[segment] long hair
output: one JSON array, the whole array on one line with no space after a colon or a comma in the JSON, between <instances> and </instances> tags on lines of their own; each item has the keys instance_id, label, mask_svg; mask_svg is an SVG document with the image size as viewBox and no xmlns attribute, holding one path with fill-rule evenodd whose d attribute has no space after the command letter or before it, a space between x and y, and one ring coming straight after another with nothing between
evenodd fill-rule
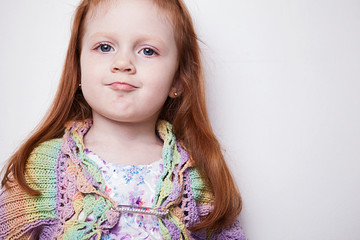
<instances>
[{"instance_id":1,"label":"long hair","mask_svg":"<svg viewBox=\"0 0 360 240\"><path fill-rule=\"evenodd\" d=\"M234 223L242 208L242 201L238 190L223 156L220 145L214 134L209 121L206 107L203 72L201 63L200 50L191 17L185 5L182 0L152 0L169 17L174 28L176 42L179 54L179 66L174 79L180 82L183 89L180 97L167 99L158 118L172 122L177 139L184 143L195 162L197 168L204 179L210 186L214 195L213 211L199 223L191 228L192 232L206 229L214 231L222 227L229 226ZM73 120L83 120L91 117L91 109L78 89L81 77L80 61L81 43L84 32L86 17L90 11L94 10L97 5L106 0L82 0L75 13L70 40L64 66L56 96L47 114L32 135L15 153L10 159L1 183L3 185L13 177L25 191L33 195L40 195L39 191L34 190L27 185L24 175L26 162L32 150L42 142L63 136L65 122Z\"/></svg>"}]
</instances>

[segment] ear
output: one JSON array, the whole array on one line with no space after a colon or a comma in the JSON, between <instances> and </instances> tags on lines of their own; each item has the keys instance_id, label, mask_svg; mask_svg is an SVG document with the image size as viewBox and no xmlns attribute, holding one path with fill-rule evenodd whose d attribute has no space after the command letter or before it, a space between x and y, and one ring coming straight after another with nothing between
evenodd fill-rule
<instances>
[{"instance_id":1,"label":"ear","mask_svg":"<svg viewBox=\"0 0 360 240\"><path fill-rule=\"evenodd\" d=\"M180 96L181 96L181 95L183 91L183 87L182 83L178 80L176 81L175 81L171 88L169 92L169 97L172 98L176 98Z\"/></svg>"}]
</instances>

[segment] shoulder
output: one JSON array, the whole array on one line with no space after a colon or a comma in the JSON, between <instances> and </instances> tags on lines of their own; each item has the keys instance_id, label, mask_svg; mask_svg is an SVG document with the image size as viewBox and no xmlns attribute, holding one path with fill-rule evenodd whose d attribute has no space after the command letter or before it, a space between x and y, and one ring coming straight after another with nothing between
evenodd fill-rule
<instances>
[{"instance_id":1,"label":"shoulder","mask_svg":"<svg viewBox=\"0 0 360 240\"><path fill-rule=\"evenodd\" d=\"M188 174L189 182L194 200L199 204L210 204L213 200L213 194L210 186L208 182L199 172L196 168L197 167L190 167L188 170Z\"/></svg>"},{"instance_id":2,"label":"shoulder","mask_svg":"<svg viewBox=\"0 0 360 240\"><path fill-rule=\"evenodd\" d=\"M188 168L188 173L189 181L187 180L191 190L189 193L193 198L196 203L195 211L197 212L200 217L206 217L213 209L212 205L214 200L214 196L210 186L206 178L202 177L198 170L194 167ZM247 240L240 223L238 218L232 226L226 228L222 228L215 232L209 233L208 234L210 240L222 239L225 240Z\"/></svg>"},{"instance_id":3,"label":"shoulder","mask_svg":"<svg viewBox=\"0 0 360 240\"><path fill-rule=\"evenodd\" d=\"M36 156L44 158L57 158L61 150L61 145L62 139L60 138L56 138L42 143L34 149L30 155L30 158Z\"/></svg>"},{"instance_id":4,"label":"shoulder","mask_svg":"<svg viewBox=\"0 0 360 240\"><path fill-rule=\"evenodd\" d=\"M49 183L55 184L56 180L56 176L57 160L61 150L61 138L57 139L53 139L42 143L32 151L27 161L25 169L25 173L26 179L30 187L41 191L41 188L46 186L49 187ZM40 187L40 189L37 188Z\"/></svg>"},{"instance_id":5,"label":"shoulder","mask_svg":"<svg viewBox=\"0 0 360 240\"><path fill-rule=\"evenodd\" d=\"M36 184L48 183L51 178L52 182L56 180L55 174L57 166L57 161L59 154L61 150L61 139L53 139L48 141L47 141L40 144L32 151L26 163L25 170L25 175L26 179L29 184L29 186L41 191L41 187L39 190Z\"/></svg>"}]
</instances>

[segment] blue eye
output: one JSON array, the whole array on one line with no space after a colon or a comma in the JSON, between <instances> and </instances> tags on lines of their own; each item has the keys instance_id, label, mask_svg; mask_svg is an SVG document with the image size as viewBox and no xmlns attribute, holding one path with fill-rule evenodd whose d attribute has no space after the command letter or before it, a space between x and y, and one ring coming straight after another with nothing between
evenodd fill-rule
<instances>
[{"instance_id":1,"label":"blue eye","mask_svg":"<svg viewBox=\"0 0 360 240\"><path fill-rule=\"evenodd\" d=\"M113 49L112 48L110 45L106 44L101 44L97 49L102 52L106 52L104 53L109 52Z\"/></svg>"},{"instance_id":2,"label":"blue eye","mask_svg":"<svg viewBox=\"0 0 360 240\"><path fill-rule=\"evenodd\" d=\"M156 54L156 52L150 48L144 48L142 51L144 55L148 56L152 56Z\"/></svg>"}]
</instances>

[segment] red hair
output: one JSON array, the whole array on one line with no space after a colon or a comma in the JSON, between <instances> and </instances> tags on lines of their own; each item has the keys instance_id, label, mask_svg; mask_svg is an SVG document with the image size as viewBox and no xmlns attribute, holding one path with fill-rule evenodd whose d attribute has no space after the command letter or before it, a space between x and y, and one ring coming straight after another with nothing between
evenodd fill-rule
<instances>
[{"instance_id":1,"label":"red hair","mask_svg":"<svg viewBox=\"0 0 360 240\"><path fill-rule=\"evenodd\" d=\"M176 98L167 98L159 117L172 123L177 139L183 142L188 148L197 168L204 179L209 183L214 195L213 210L209 215L191 229L193 231L198 231L206 229L213 230L232 225L241 211L242 205L241 197L223 156L219 143L214 134L210 124L207 112L204 89L204 82L198 41L190 15L182 0L152 0L156 5L168 15L175 30L175 37L179 54L179 67L174 79L180 83L183 89L181 96ZM17 151L10 159L3 178L1 184L5 185L11 174L24 190L33 195L40 195L39 191L34 190L27 185L24 175L26 162L32 150L41 143L50 139L62 137L65 123L72 120L83 120L91 117L91 109L78 89L81 77L80 63L81 43L87 15L100 3L105 0L83 0L76 10L68 49L62 74L55 98L47 114L34 133Z\"/></svg>"}]
</instances>

